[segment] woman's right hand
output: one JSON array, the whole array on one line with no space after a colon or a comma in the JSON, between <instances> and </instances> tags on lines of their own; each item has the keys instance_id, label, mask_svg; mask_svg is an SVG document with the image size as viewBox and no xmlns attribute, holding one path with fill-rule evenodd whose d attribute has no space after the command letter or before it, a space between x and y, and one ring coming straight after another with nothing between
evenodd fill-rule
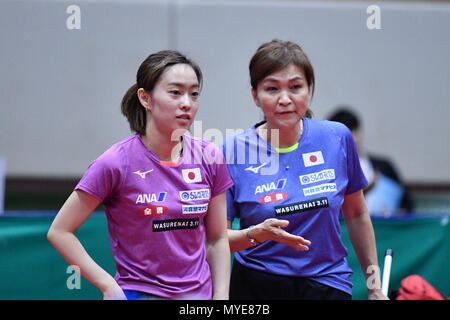
<instances>
[{"instance_id":1,"label":"woman's right hand","mask_svg":"<svg viewBox=\"0 0 450 320\"><path fill-rule=\"evenodd\" d=\"M309 250L310 241L300 236L294 235L282 229L288 226L289 222L288 220L282 220L274 218L269 218L263 222L253 227L249 230L249 236L254 239L259 243L263 242L267 240L272 240L289 246L297 250L301 251L305 251Z\"/></svg>"},{"instance_id":2,"label":"woman's right hand","mask_svg":"<svg viewBox=\"0 0 450 320\"><path fill-rule=\"evenodd\" d=\"M114 282L102 291L103 295L103 300L127 300L127 299L123 291L120 287L116 282Z\"/></svg>"}]
</instances>

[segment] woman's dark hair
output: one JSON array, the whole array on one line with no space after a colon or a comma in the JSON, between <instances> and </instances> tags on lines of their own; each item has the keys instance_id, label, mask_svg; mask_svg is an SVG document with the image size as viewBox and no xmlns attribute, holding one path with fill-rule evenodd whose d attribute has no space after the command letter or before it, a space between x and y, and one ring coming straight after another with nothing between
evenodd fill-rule
<instances>
[{"instance_id":1,"label":"woman's dark hair","mask_svg":"<svg viewBox=\"0 0 450 320\"><path fill-rule=\"evenodd\" d=\"M270 41L261 45L253 56L249 64L250 80L252 88L256 90L259 82L267 76L276 71L285 67L290 64L296 65L302 69L305 75L308 86L311 88L311 97L313 96L315 83L314 70L307 56L298 44L288 41L284 41L277 39ZM311 118L312 116L312 111L308 108L305 115L306 117Z\"/></svg>"},{"instance_id":2,"label":"woman's dark hair","mask_svg":"<svg viewBox=\"0 0 450 320\"><path fill-rule=\"evenodd\" d=\"M197 76L200 90L201 88L203 76L200 67L193 61L177 51L169 50L164 50L156 53L152 54L145 59L140 66L137 72L136 83L130 87L124 96L121 103L121 113L127 118L131 130L143 135L145 134L146 122L146 110L141 104L138 97L137 92L139 88L143 88L146 92L151 92L159 79L163 73L167 68L176 64L186 64L192 67Z\"/></svg>"}]
</instances>

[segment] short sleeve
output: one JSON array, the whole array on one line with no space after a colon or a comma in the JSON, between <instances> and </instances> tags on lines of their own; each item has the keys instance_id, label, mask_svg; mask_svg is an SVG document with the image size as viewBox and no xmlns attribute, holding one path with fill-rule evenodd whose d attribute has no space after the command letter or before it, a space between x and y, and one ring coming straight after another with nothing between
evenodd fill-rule
<instances>
[{"instance_id":1,"label":"short sleeve","mask_svg":"<svg viewBox=\"0 0 450 320\"><path fill-rule=\"evenodd\" d=\"M236 218L240 217L238 208L237 208L235 200L235 192L236 186L234 185L228 189L226 193L227 209L227 219L232 221ZM234 159L233 160L234 148L234 138L227 138L222 145L222 150L224 157L229 163L233 163ZM230 171L229 165L227 165L227 166Z\"/></svg>"},{"instance_id":2,"label":"short sleeve","mask_svg":"<svg viewBox=\"0 0 450 320\"><path fill-rule=\"evenodd\" d=\"M345 127L344 130L344 137L343 141L346 152L347 166L347 170L348 182L345 194L350 194L362 189L367 186L368 182L362 170L355 142L351 133L349 129Z\"/></svg>"},{"instance_id":3,"label":"short sleeve","mask_svg":"<svg viewBox=\"0 0 450 320\"><path fill-rule=\"evenodd\" d=\"M92 162L75 188L75 190L82 190L92 195L102 202L113 194L119 187L121 183L122 177L121 171L123 160L118 152L110 149L103 154L97 159Z\"/></svg>"},{"instance_id":4,"label":"short sleeve","mask_svg":"<svg viewBox=\"0 0 450 320\"><path fill-rule=\"evenodd\" d=\"M214 167L212 171L214 175L213 180L213 184L211 190L211 197L215 197L225 191L233 185L233 182L228 171L227 165L226 165L223 153L218 147L211 143L209 147L214 149L210 154L213 154L214 161L211 161L210 165Z\"/></svg>"},{"instance_id":5,"label":"short sleeve","mask_svg":"<svg viewBox=\"0 0 450 320\"><path fill-rule=\"evenodd\" d=\"M227 204L227 219L231 221L232 221L236 218L239 218L239 211L236 206L236 204L234 200L235 191L235 187L233 185L232 187L228 189L226 194Z\"/></svg>"}]
</instances>

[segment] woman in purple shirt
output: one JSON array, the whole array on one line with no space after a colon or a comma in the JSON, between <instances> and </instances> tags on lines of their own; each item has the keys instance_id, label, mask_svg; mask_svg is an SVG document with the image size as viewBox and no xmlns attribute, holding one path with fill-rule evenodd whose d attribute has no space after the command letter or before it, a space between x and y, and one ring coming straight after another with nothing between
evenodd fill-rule
<instances>
[{"instance_id":1,"label":"woman in purple shirt","mask_svg":"<svg viewBox=\"0 0 450 320\"><path fill-rule=\"evenodd\" d=\"M141 65L137 73L137 81L127 92L122 101L122 111L135 134L115 144L92 163L57 215L48 232L48 239L70 265L78 266L82 275L102 292L104 299L150 298L183 299L228 299L230 266L229 261L230 254L227 233L225 192L232 184L221 151L214 145L186 134L195 117L199 104L198 98L202 80L201 70L195 63L178 52L166 50L150 55ZM117 272L114 278L103 269L90 257L74 234L100 203L104 203L112 252L117 266Z\"/></svg>"}]
</instances>

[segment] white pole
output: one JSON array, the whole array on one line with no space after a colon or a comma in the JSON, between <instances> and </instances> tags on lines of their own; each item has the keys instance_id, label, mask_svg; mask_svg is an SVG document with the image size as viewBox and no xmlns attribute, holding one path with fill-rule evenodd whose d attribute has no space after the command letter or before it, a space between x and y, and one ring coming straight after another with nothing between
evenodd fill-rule
<instances>
[{"instance_id":1,"label":"white pole","mask_svg":"<svg viewBox=\"0 0 450 320\"><path fill-rule=\"evenodd\" d=\"M387 249L385 255L382 283L382 293L386 296L388 296L388 292L390 276L391 266L392 265L393 251L392 249Z\"/></svg>"}]
</instances>

